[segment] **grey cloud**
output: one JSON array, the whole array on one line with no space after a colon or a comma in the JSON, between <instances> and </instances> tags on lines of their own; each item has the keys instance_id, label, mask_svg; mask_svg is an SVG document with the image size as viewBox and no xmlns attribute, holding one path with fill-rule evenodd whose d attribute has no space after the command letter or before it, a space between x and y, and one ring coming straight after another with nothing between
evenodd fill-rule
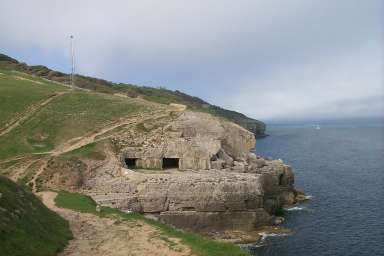
<instances>
[{"instance_id":1,"label":"grey cloud","mask_svg":"<svg viewBox=\"0 0 384 256\"><path fill-rule=\"evenodd\" d=\"M365 115L366 111L357 111L356 107L363 108L379 114L383 93L383 3L379 0L360 1L356 0L323 1L290 0L190 1L73 1L59 1L45 0L25 1L17 0L9 1L1 0L0 33L5 36L0 43L0 48L14 52L28 47L39 53L42 58L33 57L34 63L51 64L56 57L58 63L68 63L68 35L73 33L76 37L77 63L79 72L112 80L157 86L161 85L173 89L178 89L203 98L221 106L233 108L257 118L268 119L292 117L307 117L311 115L331 116L353 112ZM368 97L375 100L362 101ZM347 100L348 104L337 104Z\"/></svg>"}]
</instances>

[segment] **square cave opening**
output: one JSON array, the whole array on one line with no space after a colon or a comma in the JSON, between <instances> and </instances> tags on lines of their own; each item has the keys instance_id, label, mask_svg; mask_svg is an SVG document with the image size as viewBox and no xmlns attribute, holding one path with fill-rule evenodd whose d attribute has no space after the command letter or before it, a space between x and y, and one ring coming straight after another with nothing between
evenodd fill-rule
<instances>
[{"instance_id":1,"label":"square cave opening","mask_svg":"<svg viewBox=\"0 0 384 256\"><path fill-rule=\"evenodd\" d=\"M136 163L137 159L138 158L125 158L125 163L127 167L127 168L132 169L137 167Z\"/></svg>"},{"instance_id":2,"label":"square cave opening","mask_svg":"<svg viewBox=\"0 0 384 256\"><path fill-rule=\"evenodd\" d=\"M179 169L179 158L163 158L162 161L162 169L172 169L176 168Z\"/></svg>"}]
</instances>

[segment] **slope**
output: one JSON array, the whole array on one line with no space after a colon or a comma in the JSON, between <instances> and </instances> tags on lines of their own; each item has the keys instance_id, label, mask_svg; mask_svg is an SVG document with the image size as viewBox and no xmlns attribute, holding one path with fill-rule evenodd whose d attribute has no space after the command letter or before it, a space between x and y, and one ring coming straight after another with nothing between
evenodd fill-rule
<instances>
[{"instance_id":1,"label":"slope","mask_svg":"<svg viewBox=\"0 0 384 256\"><path fill-rule=\"evenodd\" d=\"M265 124L262 122L248 117L238 112L225 109L208 103L199 98L188 95L179 91L173 91L163 88L157 88L133 85L132 84L114 83L104 80L80 75L76 75L76 86L87 89L103 93L111 94L118 93L126 95L133 98L140 97L155 102L165 104L174 103L178 103L186 105L193 110L206 112L225 118L238 124L251 131L257 136L263 136L266 128ZM63 73L51 70L44 66L39 65L35 66L30 66L24 63L20 63L16 60L3 54L0 54L0 68L11 70L16 70L28 73L38 77L58 82L65 83L69 83L69 76Z\"/></svg>"},{"instance_id":2,"label":"slope","mask_svg":"<svg viewBox=\"0 0 384 256\"><path fill-rule=\"evenodd\" d=\"M58 145L80 136L96 131L106 125L128 117L151 110L153 106L142 100L115 96L114 95L80 91L70 91L61 86L44 81L36 81L34 77L23 74L23 80L19 79L21 73L8 72L0 69L0 93L0 98L1 110L0 122L9 124L0 128L0 159L31 153L51 151Z\"/></svg>"},{"instance_id":3,"label":"slope","mask_svg":"<svg viewBox=\"0 0 384 256\"><path fill-rule=\"evenodd\" d=\"M72 236L68 223L61 217L44 206L36 196L17 185L3 176L0 176L0 255L17 256L27 255L32 256L43 256L56 255L57 252L62 250Z\"/></svg>"}]
</instances>

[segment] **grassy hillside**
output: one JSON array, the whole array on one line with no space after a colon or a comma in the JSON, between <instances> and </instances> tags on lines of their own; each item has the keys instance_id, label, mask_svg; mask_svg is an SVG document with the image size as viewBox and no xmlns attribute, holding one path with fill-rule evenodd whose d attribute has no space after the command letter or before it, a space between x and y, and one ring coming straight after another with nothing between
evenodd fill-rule
<instances>
[{"instance_id":1,"label":"grassy hillside","mask_svg":"<svg viewBox=\"0 0 384 256\"><path fill-rule=\"evenodd\" d=\"M210 113L230 120L244 127L257 135L263 135L265 131L265 124L262 122L248 117L238 112L227 110L217 106L208 103L199 98L188 95L176 90L175 92L164 88L156 88L140 86L130 84L114 83L105 80L78 75L76 75L76 86L98 92L110 94L117 93L122 93L127 95L132 98L139 97L162 104L179 103L186 105L191 109ZM0 69L16 70L28 73L40 77L54 81L65 83L69 83L69 76L63 73L51 70L49 68L42 66L29 66L0 53Z\"/></svg>"},{"instance_id":2,"label":"grassy hillside","mask_svg":"<svg viewBox=\"0 0 384 256\"><path fill-rule=\"evenodd\" d=\"M24 114L33 106L56 93L66 92L53 98L50 102L39 109L29 118L25 120L18 126L0 137L0 145L2 145L0 152L0 159L8 158L14 156L30 153L43 152L52 150L58 145L71 139L91 132L96 131L106 124L131 115L148 110L149 106L136 99L119 97L108 94L104 94L78 91L70 91L63 87L46 82L36 83L31 76L27 76L24 81L19 79L20 74L12 72L8 72L0 69L0 105L2 110L0 116L0 121L3 124L13 118Z\"/></svg>"},{"instance_id":3,"label":"grassy hillside","mask_svg":"<svg viewBox=\"0 0 384 256\"><path fill-rule=\"evenodd\" d=\"M68 223L61 217L44 206L36 196L22 188L6 178L0 175L0 255L15 256L47 256L56 255L57 252L62 250L72 236Z\"/></svg>"},{"instance_id":4,"label":"grassy hillside","mask_svg":"<svg viewBox=\"0 0 384 256\"><path fill-rule=\"evenodd\" d=\"M12 72L5 70L0 70L0 98L1 96L0 105L0 127L4 126L19 114L25 111L30 107L54 95L55 93L64 91L65 87L56 85L40 79L29 76L27 77L23 74L16 72Z\"/></svg>"}]
</instances>

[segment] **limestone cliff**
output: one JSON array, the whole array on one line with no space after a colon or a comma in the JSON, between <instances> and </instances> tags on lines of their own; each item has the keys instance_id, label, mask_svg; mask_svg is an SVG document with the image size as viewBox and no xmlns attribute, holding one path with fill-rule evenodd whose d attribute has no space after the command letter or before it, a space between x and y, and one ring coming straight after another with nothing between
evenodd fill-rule
<instances>
[{"instance_id":1,"label":"limestone cliff","mask_svg":"<svg viewBox=\"0 0 384 256\"><path fill-rule=\"evenodd\" d=\"M271 160L260 157L250 152L255 146L255 139L253 134L236 124L207 114L185 111L170 111L170 113L138 124L135 130L121 131L112 139L119 156L114 161L122 167L111 170L106 169L86 181L85 192L101 204L130 211L154 214L163 222L188 230L203 232L236 230L251 231L261 226L274 224L276 220L274 214L281 207L296 203L301 194L294 186L294 177L291 168L280 160Z\"/></svg>"}]
</instances>

